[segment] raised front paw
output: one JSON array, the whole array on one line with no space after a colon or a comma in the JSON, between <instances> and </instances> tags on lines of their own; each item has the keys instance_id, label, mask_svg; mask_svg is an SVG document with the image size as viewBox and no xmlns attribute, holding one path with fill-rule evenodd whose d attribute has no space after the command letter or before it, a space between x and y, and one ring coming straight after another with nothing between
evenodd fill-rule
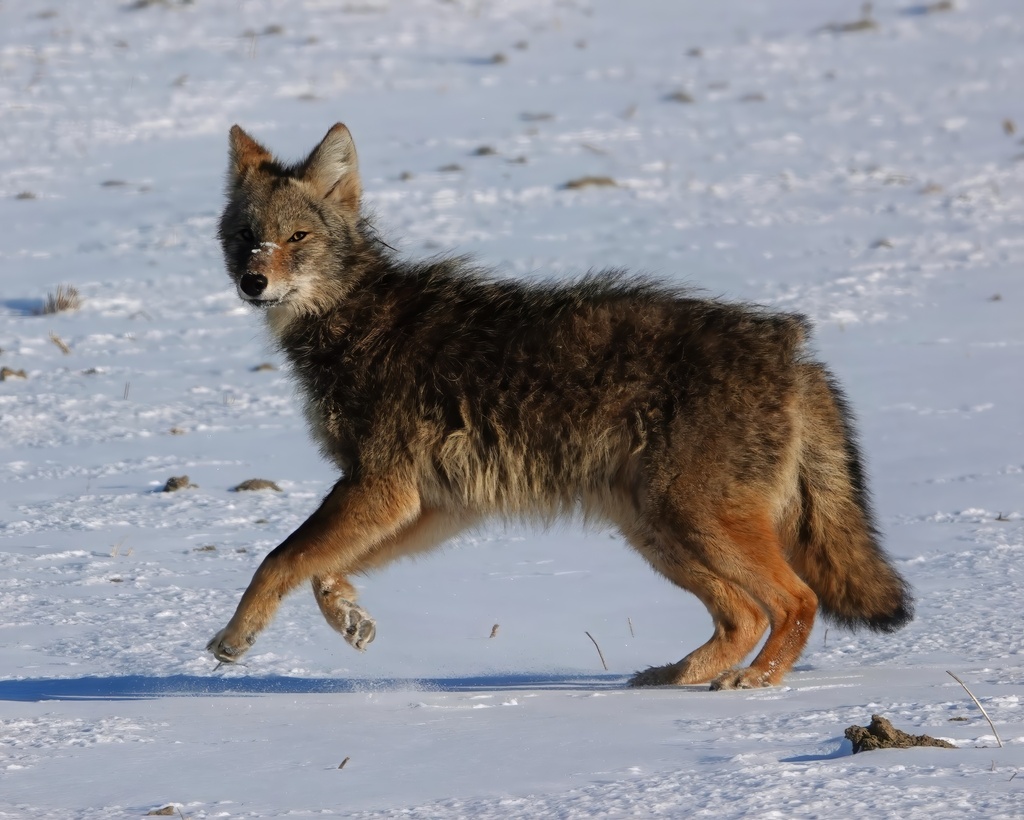
<instances>
[{"instance_id":1,"label":"raised front paw","mask_svg":"<svg viewBox=\"0 0 1024 820\"><path fill-rule=\"evenodd\" d=\"M234 634L229 626L219 631L207 645L206 649L214 655L217 660L223 663L234 663L252 646L255 641L254 635L240 637Z\"/></svg>"},{"instance_id":2,"label":"raised front paw","mask_svg":"<svg viewBox=\"0 0 1024 820\"><path fill-rule=\"evenodd\" d=\"M321 606L324 615L329 624L344 637L349 644L359 651L364 651L374 639L376 634L376 626L375 621L366 610L354 602L338 597L334 597L325 602Z\"/></svg>"}]
</instances>

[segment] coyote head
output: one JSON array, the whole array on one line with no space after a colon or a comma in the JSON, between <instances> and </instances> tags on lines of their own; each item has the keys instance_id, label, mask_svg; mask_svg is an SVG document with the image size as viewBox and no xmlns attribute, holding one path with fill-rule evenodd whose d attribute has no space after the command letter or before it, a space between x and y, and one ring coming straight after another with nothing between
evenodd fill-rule
<instances>
[{"instance_id":1,"label":"coyote head","mask_svg":"<svg viewBox=\"0 0 1024 820\"><path fill-rule=\"evenodd\" d=\"M291 165L281 163L237 125L231 127L227 191L227 203L221 217L218 234L223 249L227 271L236 286L239 297L252 306L269 309L271 325L280 331L297 315L319 313L343 297L351 287L359 265L355 264L365 242L359 229L361 186L354 143L346 126L338 122L304 161Z\"/></svg>"}]
</instances>

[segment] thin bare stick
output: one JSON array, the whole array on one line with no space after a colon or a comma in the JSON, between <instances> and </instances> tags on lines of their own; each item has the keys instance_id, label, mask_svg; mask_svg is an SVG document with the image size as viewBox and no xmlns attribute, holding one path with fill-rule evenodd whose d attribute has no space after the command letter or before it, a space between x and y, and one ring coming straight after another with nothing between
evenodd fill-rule
<instances>
[{"instance_id":1,"label":"thin bare stick","mask_svg":"<svg viewBox=\"0 0 1024 820\"><path fill-rule=\"evenodd\" d=\"M631 637L635 637L634 629L631 620L631 618L627 617L627 621Z\"/></svg>"},{"instance_id":2,"label":"thin bare stick","mask_svg":"<svg viewBox=\"0 0 1024 820\"><path fill-rule=\"evenodd\" d=\"M585 633L590 640L594 643L595 648L596 648L605 671L609 670L608 669L603 654L597 642L589 632L590 631L585 631Z\"/></svg>"},{"instance_id":3,"label":"thin bare stick","mask_svg":"<svg viewBox=\"0 0 1024 820\"><path fill-rule=\"evenodd\" d=\"M984 708L980 702L961 679L951 672L947 670L948 674L961 685L977 706L989 724L997 741L998 745L1001 749L1003 745L995 726Z\"/></svg>"},{"instance_id":4,"label":"thin bare stick","mask_svg":"<svg viewBox=\"0 0 1024 820\"><path fill-rule=\"evenodd\" d=\"M338 769L343 769L350 760L350 756L346 756L343 760L338 767Z\"/></svg>"}]
</instances>

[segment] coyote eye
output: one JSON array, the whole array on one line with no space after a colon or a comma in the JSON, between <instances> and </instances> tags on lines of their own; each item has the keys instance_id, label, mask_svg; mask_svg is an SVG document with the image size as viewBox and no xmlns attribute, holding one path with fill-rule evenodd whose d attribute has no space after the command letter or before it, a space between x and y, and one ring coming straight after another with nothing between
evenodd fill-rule
<instances>
[{"instance_id":1,"label":"coyote eye","mask_svg":"<svg viewBox=\"0 0 1024 820\"><path fill-rule=\"evenodd\" d=\"M302 231L297 231L287 240L290 242L298 242L305 238L308 232Z\"/></svg>"},{"instance_id":2,"label":"coyote eye","mask_svg":"<svg viewBox=\"0 0 1024 820\"><path fill-rule=\"evenodd\" d=\"M249 228L243 228L236 233L237 237L242 240L248 243L251 243L255 241L255 237L253 231Z\"/></svg>"}]
</instances>

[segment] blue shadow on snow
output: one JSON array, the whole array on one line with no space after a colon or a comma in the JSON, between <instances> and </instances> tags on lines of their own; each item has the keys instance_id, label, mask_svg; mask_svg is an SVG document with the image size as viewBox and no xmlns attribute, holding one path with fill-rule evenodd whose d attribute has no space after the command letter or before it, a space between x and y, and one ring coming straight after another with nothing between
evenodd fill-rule
<instances>
[{"instance_id":1,"label":"blue shadow on snow","mask_svg":"<svg viewBox=\"0 0 1024 820\"><path fill-rule=\"evenodd\" d=\"M0 299L0 304L13 315L30 316L41 315L45 304L44 300L40 299L26 298L17 299Z\"/></svg>"},{"instance_id":2,"label":"blue shadow on snow","mask_svg":"<svg viewBox=\"0 0 1024 820\"><path fill-rule=\"evenodd\" d=\"M807 763L838 759L852 756L853 752L852 743L848 740L844 738L835 738L836 747L830 751L817 754L807 754L794 756L786 758L781 758L779 762L788 763Z\"/></svg>"},{"instance_id":3,"label":"blue shadow on snow","mask_svg":"<svg viewBox=\"0 0 1024 820\"><path fill-rule=\"evenodd\" d=\"M301 678L282 676L254 677L225 677L178 675L160 677L137 675L11 680L0 681L0 701L100 700L105 701L148 699L167 697L251 696L279 694L332 694L400 691L439 692L483 692L497 690L585 690L620 689L626 684L627 678L619 675L497 674L488 676L414 679L367 679Z\"/></svg>"}]
</instances>

